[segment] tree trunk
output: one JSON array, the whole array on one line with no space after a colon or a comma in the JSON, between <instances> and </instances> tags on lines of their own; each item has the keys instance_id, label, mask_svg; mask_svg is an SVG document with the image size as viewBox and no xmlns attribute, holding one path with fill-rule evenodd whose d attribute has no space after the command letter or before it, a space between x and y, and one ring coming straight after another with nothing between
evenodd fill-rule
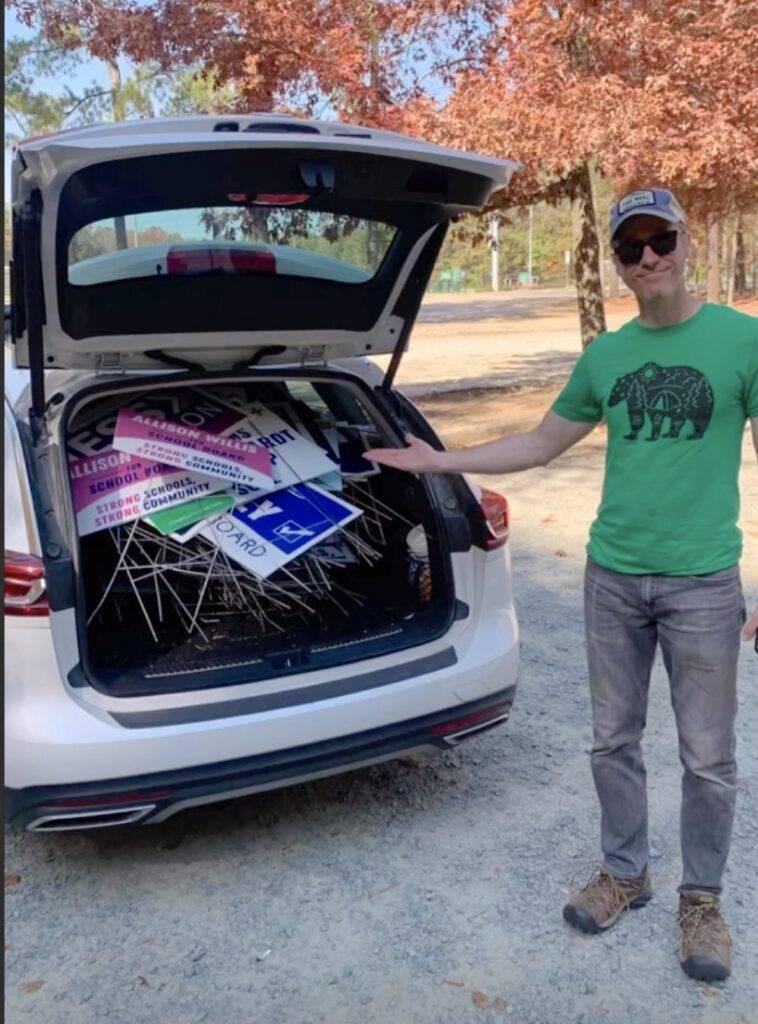
<instances>
[{"instance_id":1,"label":"tree trunk","mask_svg":"<svg viewBox=\"0 0 758 1024\"><path fill-rule=\"evenodd\" d=\"M721 282L720 277L720 224L716 215L710 214L708 220L707 253L708 272L707 277L707 301L716 303L720 301Z\"/></svg>"},{"instance_id":2,"label":"tree trunk","mask_svg":"<svg viewBox=\"0 0 758 1024\"><path fill-rule=\"evenodd\" d=\"M725 227L725 275L726 279L725 286L725 302L730 306L734 304L734 298L736 242L736 224L734 218L730 217Z\"/></svg>"},{"instance_id":3,"label":"tree trunk","mask_svg":"<svg viewBox=\"0 0 758 1024\"><path fill-rule=\"evenodd\" d=\"M606 326L600 265L600 248L592 184L589 165L585 162L573 175L570 183L571 195L576 216L575 227L574 271L579 312L582 348L586 348L596 336L606 330Z\"/></svg>"},{"instance_id":4,"label":"tree trunk","mask_svg":"<svg viewBox=\"0 0 758 1024\"><path fill-rule=\"evenodd\" d=\"M124 121L123 109L120 102L120 95L122 87L122 82L120 69L116 60L108 57L105 61L108 69L111 91L112 114L115 121ZM128 241L125 220L124 216L116 216L114 220L115 240L117 249L122 250L128 248Z\"/></svg>"},{"instance_id":5,"label":"tree trunk","mask_svg":"<svg viewBox=\"0 0 758 1024\"><path fill-rule=\"evenodd\" d=\"M738 214L735 236L735 255L734 278L734 291L738 297L747 292L747 276L746 257L747 257L744 234L744 220L742 214Z\"/></svg>"}]
</instances>

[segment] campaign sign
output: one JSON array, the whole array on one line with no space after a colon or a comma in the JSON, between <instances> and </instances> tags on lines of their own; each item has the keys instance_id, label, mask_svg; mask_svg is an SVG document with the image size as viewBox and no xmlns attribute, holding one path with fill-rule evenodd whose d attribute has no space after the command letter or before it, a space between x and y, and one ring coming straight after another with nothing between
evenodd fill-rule
<instances>
[{"instance_id":1,"label":"campaign sign","mask_svg":"<svg viewBox=\"0 0 758 1024\"><path fill-rule=\"evenodd\" d=\"M359 560L354 550L345 540L340 537L333 537L313 547L311 554L322 560L342 565L357 564Z\"/></svg>"},{"instance_id":2,"label":"campaign sign","mask_svg":"<svg viewBox=\"0 0 758 1024\"><path fill-rule=\"evenodd\" d=\"M216 544L231 558L260 578L265 578L362 514L361 510L311 484L299 484L269 497L259 498L220 517L202 531L203 535Z\"/></svg>"},{"instance_id":3,"label":"campaign sign","mask_svg":"<svg viewBox=\"0 0 758 1024\"><path fill-rule=\"evenodd\" d=\"M337 470L339 465L322 448L307 438L272 411L259 407L253 407L247 416L224 433L231 438L253 442L263 446L270 453L274 483L267 491L288 487Z\"/></svg>"},{"instance_id":4,"label":"campaign sign","mask_svg":"<svg viewBox=\"0 0 758 1024\"><path fill-rule=\"evenodd\" d=\"M123 408L118 417L113 442L113 448L144 458L166 463L189 471L238 483L253 485L267 491L273 487L273 481L270 456L266 448L251 442L214 434L200 428L189 427L171 420L163 420Z\"/></svg>"},{"instance_id":5,"label":"campaign sign","mask_svg":"<svg viewBox=\"0 0 758 1024\"><path fill-rule=\"evenodd\" d=\"M94 456L73 460L68 466L79 536L83 536L114 526L123 524L169 507L224 489L226 483L170 466L137 458L111 448L105 450Z\"/></svg>"},{"instance_id":6,"label":"campaign sign","mask_svg":"<svg viewBox=\"0 0 758 1024\"><path fill-rule=\"evenodd\" d=\"M201 498L196 498L184 503L167 508L148 517L146 521L163 535L171 535L176 531L203 522L213 516L224 513L233 507L235 503L235 497L227 490Z\"/></svg>"},{"instance_id":7,"label":"campaign sign","mask_svg":"<svg viewBox=\"0 0 758 1024\"><path fill-rule=\"evenodd\" d=\"M119 411L125 407L158 419L170 419L194 428L200 427L212 433L223 434L227 428L239 420L239 414L231 411L216 398L186 394L178 388L176 392L150 391L135 397L114 396L105 402L99 402L88 418L86 408L82 415L77 415L75 425L68 434L67 443L69 458L78 458L96 454L111 447ZM231 398L238 398L240 389L231 389Z\"/></svg>"}]
</instances>

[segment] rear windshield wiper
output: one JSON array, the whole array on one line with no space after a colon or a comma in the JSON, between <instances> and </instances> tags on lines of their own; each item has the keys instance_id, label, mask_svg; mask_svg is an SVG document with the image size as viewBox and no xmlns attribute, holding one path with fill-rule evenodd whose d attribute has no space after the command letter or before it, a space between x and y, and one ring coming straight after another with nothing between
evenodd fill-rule
<instances>
[{"instance_id":1,"label":"rear windshield wiper","mask_svg":"<svg viewBox=\"0 0 758 1024\"><path fill-rule=\"evenodd\" d=\"M147 350L143 353L150 358L171 366L176 366L190 370L204 370L205 368L199 363L184 359L178 356L170 355L159 349Z\"/></svg>"}]
</instances>

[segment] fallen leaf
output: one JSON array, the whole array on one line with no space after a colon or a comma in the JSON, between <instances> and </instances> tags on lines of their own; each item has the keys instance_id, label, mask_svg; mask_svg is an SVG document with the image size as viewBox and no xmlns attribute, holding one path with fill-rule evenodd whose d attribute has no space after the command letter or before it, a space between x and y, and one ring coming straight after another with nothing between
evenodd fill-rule
<instances>
[{"instance_id":1,"label":"fallen leaf","mask_svg":"<svg viewBox=\"0 0 758 1024\"><path fill-rule=\"evenodd\" d=\"M486 994L478 990L474 990L471 997L474 1004L480 1008L486 1008L489 1004L489 999Z\"/></svg>"},{"instance_id":2,"label":"fallen leaf","mask_svg":"<svg viewBox=\"0 0 758 1024\"><path fill-rule=\"evenodd\" d=\"M705 996L710 998L716 996L716 990L715 990L707 985L703 985L699 987L700 993Z\"/></svg>"},{"instance_id":3,"label":"fallen leaf","mask_svg":"<svg viewBox=\"0 0 758 1024\"><path fill-rule=\"evenodd\" d=\"M550 514L545 517L541 519L540 520L541 523L546 524L551 523L555 521L555 517L551 514Z\"/></svg>"},{"instance_id":4,"label":"fallen leaf","mask_svg":"<svg viewBox=\"0 0 758 1024\"><path fill-rule=\"evenodd\" d=\"M566 557L566 551L562 549L557 549L554 553L557 557L562 557L560 558Z\"/></svg>"},{"instance_id":5,"label":"fallen leaf","mask_svg":"<svg viewBox=\"0 0 758 1024\"><path fill-rule=\"evenodd\" d=\"M455 987L464 987L464 982L451 979L444 979L443 984Z\"/></svg>"},{"instance_id":6,"label":"fallen leaf","mask_svg":"<svg viewBox=\"0 0 758 1024\"><path fill-rule=\"evenodd\" d=\"M141 975L137 975L140 985L144 986L148 985L148 981L147 978Z\"/></svg>"},{"instance_id":7,"label":"fallen leaf","mask_svg":"<svg viewBox=\"0 0 758 1024\"><path fill-rule=\"evenodd\" d=\"M507 1008L506 1000L500 997L495 997L492 1002L492 1008L500 1012L505 1012Z\"/></svg>"},{"instance_id":8,"label":"fallen leaf","mask_svg":"<svg viewBox=\"0 0 758 1024\"><path fill-rule=\"evenodd\" d=\"M40 990L45 984L44 980L37 980L28 982L23 985L22 988L25 993L31 994L36 992Z\"/></svg>"},{"instance_id":9,"label":"fallen leaf","mask_svg":"<svg viewBox=\"0 0 758 1024\"><path fill-rule=\"evenodd\" d=\"M18 874L13 874L5 873L5 888L19 884L21 881L21 876Z\"/></svg>"},{"instance_id":10,"label":"fallen leaf","mask_svg":"<svg viewBox=\"0 0 758 1024\"><path fill-rule=\"evenodd\" d=\"M7 951L11 949L10 943L6 942L5 943L5 951Z\"/></svg>"}]
</instances>

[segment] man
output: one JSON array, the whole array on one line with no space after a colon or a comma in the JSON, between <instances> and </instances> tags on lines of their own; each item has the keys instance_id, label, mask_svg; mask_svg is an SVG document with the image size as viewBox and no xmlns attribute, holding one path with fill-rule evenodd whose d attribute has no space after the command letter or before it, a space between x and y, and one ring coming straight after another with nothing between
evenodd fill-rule
<instances>
[{"instance_id":1,"label":"man","mask_svg":"<svg viewBox=\"0 0 758 1024\"><path fill-rule=\"evenodd\" d=\"M689 976L704 980L726 979L731 969L730 938L719 908L719 894L731 837L736 784L734 720L739 632L746 641L758 632L758 608L747 622L739 574L738 475L745 422L749 417L758 453L758 319L698 299L686 290L685 271L689 245L684 213L672 193L653 187L628 194L613 205L610 228L614 262L623 281L636 296L640 315L617 331L602 334L581 355L566 386L537 428L455 452L439 452L409 434L405 450L377 449L366 454L371 460L411 472L507 473L545 465L587 435L602 418L607 422L608 446L602 500L590 532L585 580L585 618L594 736L591 764L601 808L602 866L564 908L565 921L589 934L611 927L625 910L644 905L652 895L648 866L646 786L641 747L651 667L659 643L669 678L683 768L681 823L683 874L680 889L681 965Z\"/></svg>"}]
</instances>

